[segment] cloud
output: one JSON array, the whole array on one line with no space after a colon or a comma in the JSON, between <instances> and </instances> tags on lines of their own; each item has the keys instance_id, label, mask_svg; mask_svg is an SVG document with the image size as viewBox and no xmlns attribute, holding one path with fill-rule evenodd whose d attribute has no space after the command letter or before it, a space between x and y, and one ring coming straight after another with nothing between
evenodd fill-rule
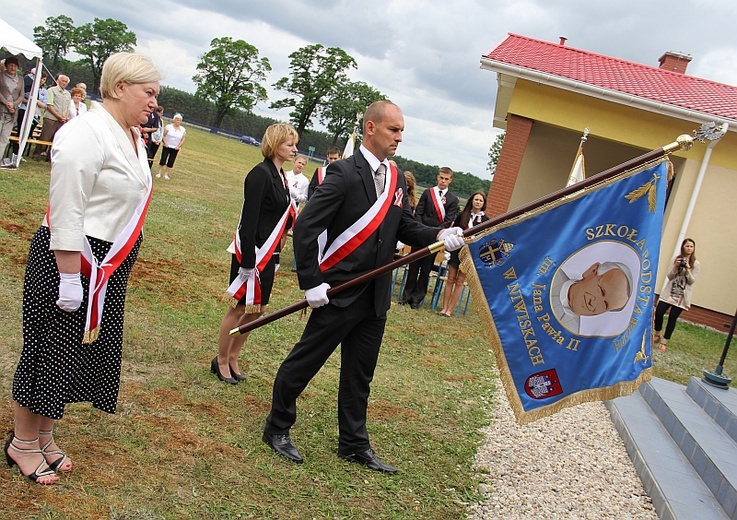
<instances>
[{"instance_id":1,"label":"cloud","mask_svg":"<svg viewBox=\"0 0 737 520\"><path fill-rule=\"evenodd\" d=\"M665 0L626 0L603 4L582 0L559 2L524 0L494 4L480 0L460 0L442 3L429 0L356 2L348 0L277 0L245 3L220 0L158 1L153 9L139 1L59 0L27 0L22 9L13 9L13 24L28 36L48 16L67 14L79 25L96 17L119 19L138 35L138 50L151 55L167 77L164 83L192 93L195 88L191 79L200 56L209 50L212 38L227 36L248 41L270 60L273 69L266 84L271 102L284 96L270 86L280 78L289 74L289 54L301 47L315 43L342 48L357 60L359 69L348 74L352 80L366 82L402 106L407 122L406 140L398 153L423 163L440 164L486 177L487 153L498 131L491 128L496 92L496 74L480 69L479 57L502 41L509 32L554 42L565 35L568 46L655 66L662 53L673 49L693 56L687 73L730 84L737 84L737 43L730 39L737 13L737 3L732 0L695 0L677 8ZM289 111L267 111L268 103L256 108L257 113L285 120Z\"/></svg>"}]
</instances>

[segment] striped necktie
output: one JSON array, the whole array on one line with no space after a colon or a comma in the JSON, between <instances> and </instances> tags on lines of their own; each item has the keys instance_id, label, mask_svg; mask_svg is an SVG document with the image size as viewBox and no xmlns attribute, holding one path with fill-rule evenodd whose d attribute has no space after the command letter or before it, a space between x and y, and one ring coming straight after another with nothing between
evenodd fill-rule
<instances>
[{"instance_id":1,"label":"striped necktie","mask_svg":"<svg viewBox=\"0 0 737 520\"><path fill-rule=\"evenodd\" d=\"M382 162L378 167L374 176L374 181L376 190L377 198L381 195L384 189L385 179L386 167Z\"/></svg>"}]
</instances>

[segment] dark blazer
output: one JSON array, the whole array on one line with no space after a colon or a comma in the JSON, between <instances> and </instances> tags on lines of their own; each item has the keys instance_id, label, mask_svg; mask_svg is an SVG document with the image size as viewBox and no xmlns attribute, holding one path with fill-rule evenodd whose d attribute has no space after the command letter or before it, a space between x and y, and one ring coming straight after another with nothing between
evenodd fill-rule
<instances>
[{"instance_id":1,"label":"dark blazer","mask_svg":"<svg viewBox=\"0 0 737 520\"><path fill-rule=\"evenodd\" d=\"M458 197L448 191L445 195L446 201L444 205L445 209L445 218L441 221L440 217L437 213L430 194L431 188L424 191L421 196L415 211L415 217L424 224L430 226L439 226L444 228L448 228L458 215L458 209L459 201Z\"/></svg>"},{"instance_id":2,"label":"dark blazer","mask_svg":"<svg viewBox=\"0 0 737 520\"><path fill-rule=\"evenodd\" d=\"M312 195L319 184L318 181L317 169L316 169L309 183L308 188L308 201L312 196Z\"/></svg>"},{"instance_id":3,"label":"dark blazer","mask_svg":"<svg viewBox=\"0 0 737 520\"><path fill-rule=\"evenodd\" d=\"M255 267L255 248L263 245L287 208L290 201L290 195L284 183L283 177L274 164L269 158L256 165L247 175L244 182L244 200L238 230L240 237L242 249L242 256L241 267L250 268ZM280 251L280 245L277 245L276 251ZM287 229L291 226L288 221Z\"/></svg>"},{"instance_id":4,"label":"dark blazer","mask_svg":"<svg viewBox=\"0 0 737 520\"><path fill-rule=\"evenodd\" d=\"M352 157L331 163L323 183L319 185L296 220L293 239L300 287L305 290L326 282L333 287L392 261L397 240L413 246L426 246L434 242L441 228L424 226L413 218L406 193L406 184L402 172L398 172L395 195L401 190L401 206L393 204L376 232L370 236L350 255L325 272L321 272L318 265L318 249L317 238L323 230L327 229L327 247L346 229L364 215L377 199L372 170L359 149ZM387 273L375 279L375 307L377 315L384 314L390 305L391 273ZM339 293L331 299L331 304L341 307L347 306L355 300L369 284L364 284Z\"/></svg>"}]
</instances>

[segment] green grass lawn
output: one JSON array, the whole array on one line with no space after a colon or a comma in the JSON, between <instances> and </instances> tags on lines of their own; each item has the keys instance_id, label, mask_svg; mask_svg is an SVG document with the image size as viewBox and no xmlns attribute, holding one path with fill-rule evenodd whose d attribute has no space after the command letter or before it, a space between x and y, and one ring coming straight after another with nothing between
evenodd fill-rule
<instances>
[{"instance_id":1,"label":"green grass lawn","mask_svg":"<svg viewBox=\"0 0 737 520\"><path fill-rule=\"evenodd\" d=\"M300 336L305 319L295 314L253 332L243 350L241 365L249 380L236 386L224 384L209 373L209 360L216 354L218 325L226 307L221 297L227 285L230 257L226 250L236 228L241 204L243 176L261 157L259 149L192 128L169 181L156 179L143 245L129 285L123 367L118 414L106 415L84 404L69 405L56 437L74 460L77 468L56 487L31 486L16 471L0 470L3 518L110 518L114 519L319 518L463 518L466 504L480 500L471 460L483 439L479 430L490 422L491 393L498 382L493 374L493 357L474 310L456 319L441 319L427 309L392 308L369 404L369 426L373 445L382 458L401 469L396 476L381 475L337 459L336 397L339 356L333 356L298 401L299 419L291 434L307 462L293 465L275 456L260 440L276 368ZM28 161L17 171L0 170L0 419L5 435L12 431L12 376L21 348L21 304L23 269L30 239L40 223L47 204L48 164ZM665 355L655 352L655 375L685 384L691 376L716 366L725 336L680 323ZM303 298L291 269L291 243L282 255L282 268L277 275L270 309L275 310ZM736 373L737 365L728 361L725 373ZM304 173L311 176L317 164L309 164Z\"/></svg>"}]
</instances>

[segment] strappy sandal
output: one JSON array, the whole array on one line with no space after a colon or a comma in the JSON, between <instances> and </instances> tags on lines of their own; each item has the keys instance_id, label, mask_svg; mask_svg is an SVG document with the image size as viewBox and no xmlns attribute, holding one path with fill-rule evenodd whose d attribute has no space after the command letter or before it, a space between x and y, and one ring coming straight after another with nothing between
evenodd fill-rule
<instances>
[{"instance_id":1,"label":"strappy sandal","mask_svg":"<svg viewBox=\"0 0 737 520\"><path fill-rule=\"evenodd\" d=\"M53 436L53 430L43 431L39 429L39 435L48 435L52 438L40 449L50 467L54 472L58 471L66 473L71 471L73 468L73 463L71 459L59 449L55 450L50 450L49 447L54 443ZM49 457L53 456L57 455L61 456L52 462L49 462Z\"/></svg>"},{"instance_id":2,"label":"strappy sandal","mask_svg":"<svg viewBox=\"0 0 737 520\"><path fill-rule=\"evenodd\" d=\"M653 335L652 344L657 344L659 343L661 339L661 335L658 333L656 333Z\"/></svg>"},{"instance_id":3,"label":"strappy sandal","mask_svg":"<svg viewBox=\"0 0 737 520\"><path fill-rule=\"evenodd\" d=\"M44 458L33 473L27 475L22 472L19 465L19 469L22 475L26 477L33 482L42 485L49 485L58 482L58 477L53 470L49 466ZM18 464L10 455L9 451L11 448L19 453L30 454L39 454L43 455L42 451L38 449L25 449L17 447L14 442L25 445L34 445L38 443L38 439L30 441L26 441L19 439L11 434L5 445L5 453L8 466L11 467ZM39 479L43 479L54 476L55 478L49 481L39 481Z\"/></svg>"},{"instance_id":4,"label":"strappy sandal","mask_svg":"<svg viewBox=\"0 0 737 520\"><path fill-rule=\"evenodd\" d=\"M667 344L667 340L662 340L664 341L661 341L658 348L660 352L665 352L666 350Z\"/></svg>"}]
</instances>

